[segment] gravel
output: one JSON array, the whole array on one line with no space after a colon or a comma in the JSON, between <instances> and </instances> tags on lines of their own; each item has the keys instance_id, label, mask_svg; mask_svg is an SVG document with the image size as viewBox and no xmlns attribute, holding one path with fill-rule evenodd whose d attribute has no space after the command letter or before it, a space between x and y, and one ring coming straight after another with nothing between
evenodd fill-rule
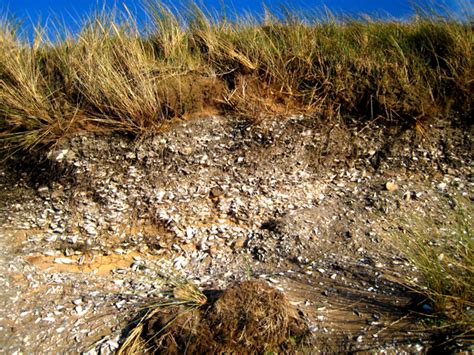
<instances>
[{"instance_id":1,"label":"gravel","mask_svg":"<svg viewBox=\"0 0 474 355\"><path fill-rule=\"evenodd\" d=\"M43 161L32 162L31 158L4 163L1 169L0 287L2 291L0 309L0 350L9 353L29 351L87 351L91 353L114 353L120 344L122 327L138 306L161 293L160 270L171 267L203 287L221 288L236 280L259 276L293 296L317 334L343 334L347 340L344 350L392 348L398 329L388 339L377 332L385 325L377 323L381 313L349 311L357 319L363 312L372 323L356 329L337 328L327 311L337 306L331 297L345 299L343 288L370 294L372 300L390 298L392 303L407 301L397 287L383 278L383 271L395 266L402 272L414 272L385 240L384 233L395 226L397 218L412 213L438 212L442 221L445 200L461 194L473 200L472 132L459 130L443 120L433 125L430 140L418 137L411 130L393 132L393 127L372 127L361 135L359 127L348 120L329 125L318 119L298 116L265 121L253 127L243 119L228 117L212 117L181 122L164 132L135 139L117 135L78 134L60 142L43 155ZM314 301L319 306L314 313Z\"/></svg>"}]
</instances>

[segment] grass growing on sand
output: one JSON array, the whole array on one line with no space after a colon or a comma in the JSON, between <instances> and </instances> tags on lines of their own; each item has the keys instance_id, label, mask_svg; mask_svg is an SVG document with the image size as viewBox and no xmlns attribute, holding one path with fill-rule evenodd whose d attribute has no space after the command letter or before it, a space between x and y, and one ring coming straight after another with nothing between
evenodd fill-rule
<instances>
[{"instance_id":1,"label":"grass growing on sand","mask_svg":"<svg viewBox=\"0 0 474 355\"><path fill-rule=\"evenodd\" d=\"M146 29L139 29L131 14L115 12L111 15L98 15L85 21L77 34L64 34L60 40L51 41L40 27L32 44L22 38L18 26L6 19L0 20L0 136L3 148L29 149L53 143L64 135L82 130L97 131L115 131L138 134L159 129L165 120L208 112L223 112L246 115L257 120L270 116L294 113L322 114L329 118L341 114L349 114L362 119L368 118L401 121L416 125L436 116L457 112L468 117L471 111L472 72L472 30L469 24L431 14L415 17L407 22L312 16L304 17L289 13L278 17L268 12L262 20L250 17L224 18L217 20L194 4L177 15L159 2L147 1L146 6L150 20Z\"/></svg>"},{"instance_id":2,"label":"grass growing on sand","mask_svg":"<svg viewBox=\"0 0 474 355\"><path fill-rule=\"evenodd\" d=\"M472 339L474 332L474 229L472 217L474 213L471 201L465 198L457 198L446 204L446 219L442 224L438 223L430 216L419 217L413 216L410 221L403 224L402 230L393 235L397 246L404 254L408 260L418 271L420 276L416 278L406 278L403 282L411 289L422 296L427 302L424 310L428 317L432 320L436 330L442 333L453 334L460 338Z\"/></svg>"},{"instance_id":3,"label":"grass growing on sand","mask_svg":"<svg viewBox=\"0 0 474 355\"><path fill-rule=\"evenodd\" d=\"M194 311L206 304L207 298L194 284L182 278L173 280L173 289L172 298L167 301L154 303L147 306L142 315L135 321L121 347L117 354L134 354L143 352L153 346L143 339L143 334L146 334L146 325L161 313L172 313L167 324L163 326L159 329L155 330L148 342L154 338L160 339L164 337L168 336L167 330L179 319L193 314Z\"/></svg>"}]
</instances>

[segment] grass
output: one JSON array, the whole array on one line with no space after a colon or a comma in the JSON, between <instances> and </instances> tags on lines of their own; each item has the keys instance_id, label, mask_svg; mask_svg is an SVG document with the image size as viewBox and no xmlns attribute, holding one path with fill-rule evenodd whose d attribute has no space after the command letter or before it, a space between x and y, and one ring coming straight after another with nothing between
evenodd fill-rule
<instances>
[{"instance_id":1,"label":"grass","mask_svg":"<svg viewBox=\"0 0 474 355\"><path fill-rule=\"evenodd\" d=\"M152 337L160 339L167 336L168 328L180 319L185 317L200 307L206 304L207 298L201 290L193 283L167 263L163 262L160 266L154 270L158 272L159 283L161 287L168 285L171 291L167 292L167 300L160 302L152 302L142 309L141 313L132 323L128 333L117 354L133 354L145 352L153 346L149 343L152 339L145 341L143 338L146 331L147 324L161 313L172 312L172 317L168 321L167 325L156 331Z\"/></svg>"},{"instance_id":2,"label":"grass","mask_svg":"<svg viewBox=\"0 0 474 355\"><path fill-rule=\"evenodd\" d=\"M21 38L19 26L7 19L0 20L0 138L5 149L32 149L53 143L65 135L81 131L114 131L136 134L157 130L168 119L189 117L204 112L216 112L246 115L255 119L294 113L323 114L329 118L339 114L349 114L361 119L380 117L390 121L418 123L444 115L457 114L469 117L471 113L472 72L472 25L432 14L415 17L408 22L368 20L288 14L280 18L268 12L262 21L250 16L217 20L194 4L177 15L158 1L146 1L146 7L150 20L146 29L139 29L133 16L128 13L99 14L85 21L77 35L60 30L55 41L44 36L45 30L37 27L33 44Z\"/></svg>"},{"instance_id":3,"label":"grass","mask_svg":"<svg viewBox=\"0 0 474 355\"><path fill-rule=\"evenodd\" d=\"M155 303L146 308L146 312L130 325L129 333L119 350L119 354L131 354L147 352L184 353L253 353L294 352L305 343L308 333L306 324L299 316L282 293L262 281L253 280L232 284L224 291L208 293L209 298L190 283L181 283L173 292L173 298L164 303Z\"/></svg>"},{"instance_id":4,"label":"grass","mask_svg":"<svg viewBox=\"0 0 474 355\"><path fill-rule=\"evenodd\" d=\"M446 218L443 223L436 222L434 218L429 216L421 217L414 216L408 221L403 223L403 227L401 231L393 235L397 246L419 273L419 277L404 279L404 283L411 289L421 295L426 301L428 318L432 320L436 330L448 333L462 334L459 337L472 337L474 333L474 229L472 217L474 213L472 202L463 198L456 198L446 212ZM449 206L446 200L445 206Z\"/></svg>"}]
</instances>

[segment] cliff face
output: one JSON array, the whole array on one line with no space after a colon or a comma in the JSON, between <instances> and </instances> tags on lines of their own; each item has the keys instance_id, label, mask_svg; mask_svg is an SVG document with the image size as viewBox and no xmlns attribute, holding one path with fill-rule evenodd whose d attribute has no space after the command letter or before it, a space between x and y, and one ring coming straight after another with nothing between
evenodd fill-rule
<instances>
[{"instance_id":1,"label":"cliff face","mask_svg":"<svg viewBox=\"0 0 474 355\"><path fill-rule=\"evenodd\" d=\"M320 118L302 116L267 120L257 124L231 117L211 117L177 122L162 132L135 140L125 136L81 134L59 142L37 160L17 157L1 166L2 276L2 350L58 350L115 349L125 317L115 317L161 291L155 268L166 266L183 274L203 287L221 288L234 281L258 276L279 287L304 314L320 350L341 351L387 347L400 335L416 345L404 331L420 329L411 315L382 333L385 326L408 314L405 306L413 300L402 283L393 281L393 275L417 275L415 271L403 258L391 239L391 233L414 215L430 215L441 224L457 195L473 199L472 128L453 120L440 120L426 127L378 126L376 121L354 124L347 118L327 122Z\"/></svg>"}]
</instances>

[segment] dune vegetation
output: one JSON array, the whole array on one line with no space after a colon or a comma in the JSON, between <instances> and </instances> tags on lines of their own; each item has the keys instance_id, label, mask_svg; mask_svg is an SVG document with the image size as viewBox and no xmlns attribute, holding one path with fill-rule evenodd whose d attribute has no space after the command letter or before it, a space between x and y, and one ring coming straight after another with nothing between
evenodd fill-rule
<instances>
[{"instance_id":1,"label":"dune vegetation","mask_svg":"<svg viewBox=\"0 0 474 355\"><path fill-rule=\"evenodd\" d=\"M328 118L347 115L359 120L379 120L383 122L401 122L421 128L427 120L443 115L471 116L472 68L472 25L432 14L425 14L404 22L322 16L274 15L268 11L262 19L246 16L218 19L195 5L178 13L167 8L162 3L148 1L146 6L149 21L143 29L129 12L96 15L84 21L77 34L58 29L57 36L45 35L52 32L38 27L34 41L28 41L15 21L5 18L0 21L0 138L4 149L38 149L76 131L117 131L135 135L157 130L170 119L185 118L201 114L222 113L244 115L256 120L293 114L317 115Z\"/></svg>"}]
</instances>

